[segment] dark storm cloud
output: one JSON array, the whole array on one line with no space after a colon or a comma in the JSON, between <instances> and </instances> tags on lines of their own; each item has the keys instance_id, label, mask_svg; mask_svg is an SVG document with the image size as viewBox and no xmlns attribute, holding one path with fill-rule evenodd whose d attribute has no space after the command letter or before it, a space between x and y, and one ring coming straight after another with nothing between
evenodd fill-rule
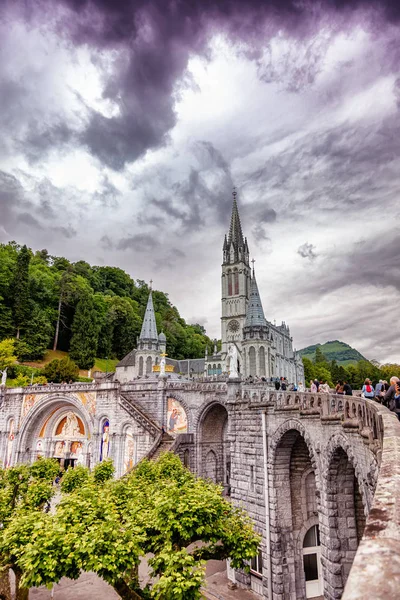
<instances>
[{"instance_id":1,"label":"dark storm cloud","mask_svg":"<svg viewBox=\"0 0 400 600\"><path fill-rule=\"evenodd\" d=\"M155 148L166 142L168 133L176 123L174 108L177 81L183 77L191 54L207 53L207 44L213 31L225 32L237 41L244 40L251 43L255 49L266 43L272 34L285 29L300 37L313 34L323 13L329 10L334 21L340 12L347 13L352 9L375 6L373 2L325 2L320 3L274 0L268 2L249 0L245 3L237 0L183 0L176 2L161 0L115 0L111 1L65 0L59 4L70 9L57 14L49 0L42 0L37 6L26 4L24 14L26 19L49 20L61 35L66 35L76 44L87 44L93 49L94 59L101 65L98 50L114 48L121 53L120 59L115 62L113 74L103 73L106 83L103 93L104 98L111 100L118 106L118 116L107 116L89 108L88 121L78 139L103 163L114 169L119 170L145 153L148 149ZM31 125L27 140L26 151L32 160L37 158L37 154L56 144L70 141L74 134L64 122L49 128ZM289 79L294 91L298 91L301 81L312 84L316 69L311 57L306 67L306 60L297 66ZM381 3L381 10L388 18L395 19L400 11L393 2ZM273 64L259 66L259 76L268 81L274 77ZM16 94L17 90L10 88L7 96ZM308 57L317 55L311 52Z\"/></svg>"},{"instance_id":2,"label":"dark storm cloud","mask_svg":"<svg viewBox=\"0 0 400 600\"><path fill-rule=\"evenodd\" d=\"M302 258L306 258L310 260L314 260L317 256L314 245L307 242L303 244L298 248L297 252Z\"/></svg>"},{"instance_id":3,"label":"dark storm cloud","mask_svg":"<svg viewBox=\"0 0 400 600\"><path fill-rule=\"evenodd\" d=\"M100 244L104 250L112 250L114 247L114 245L112 241L109 236L105 235L103 235L100 240Z\"/></svg>"},{"instance_id":4,"label":"dark storm cloud","mask_svg":"<svg viewBox=\"0 0 400 600\"><path fill-rule=\"evenodd\" d=\"M18 215L17 219L19 222L34 228L39 229L43 229L42 225L41 225L37 219L30 214L28 213L22 213Z\"/></svg>"},{"instance_id":5,"label":"dark storm cloud","mask_svg":"<svg viewBox=\"0 0 400 600\"><path fill-rule=\"evenodd\" d=\"M119 204L118 199L121 195L121 193L118 189L109 179L107 175L103 175L100 189L95 192L93 196L93 200L99 202L102 206L108 207L117 208Z\"/></svg>"}]
</instances>

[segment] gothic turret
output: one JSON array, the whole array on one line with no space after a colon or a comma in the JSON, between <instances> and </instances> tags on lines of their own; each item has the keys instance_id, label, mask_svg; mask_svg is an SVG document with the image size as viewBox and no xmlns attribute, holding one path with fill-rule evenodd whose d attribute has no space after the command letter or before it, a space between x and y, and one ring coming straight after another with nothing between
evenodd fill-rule
<instances>
[{"instance_id":1,"label":"gothic turret","mask_svg":"<svg viewBox=\"0 0 400 600\"><path fill-rule=\"evenodd\" d=\"M152 374L153 366L159 364L159 358L160 346L165 353L165 335L162 333L158 336L151 289L149 296L144 317L140 336L138 340L136 355L135 360L137 367L137 375L141 376L147 374Z\"/></svg>"}]
</instances>

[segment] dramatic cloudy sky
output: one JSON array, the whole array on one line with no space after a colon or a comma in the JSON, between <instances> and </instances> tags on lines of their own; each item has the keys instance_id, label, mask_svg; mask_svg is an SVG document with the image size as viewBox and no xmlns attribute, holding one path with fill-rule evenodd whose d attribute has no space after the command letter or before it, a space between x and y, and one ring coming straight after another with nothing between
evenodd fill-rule
<instances>
[{"instance_id":1,"label":"dramatic cloudy sky","mask_svg":"<svg viewBox=\"0 0 400 600\"><path fill-rule=\"evenodd\" d=\"M2 0L0 7L0 241L13 240L75 260L120 266L136 278L154 281L155 287L167 292L188 322L202 322L211 336L219 336L221 249L230 216L232 187L236 184L244 232L254 258L267 319L289 322L297 347L339 338L356 347L370 359L399 361L400 271L400 117L400 5L396 2L261 0L95 0Z\"/></svg>"}]
</instances>

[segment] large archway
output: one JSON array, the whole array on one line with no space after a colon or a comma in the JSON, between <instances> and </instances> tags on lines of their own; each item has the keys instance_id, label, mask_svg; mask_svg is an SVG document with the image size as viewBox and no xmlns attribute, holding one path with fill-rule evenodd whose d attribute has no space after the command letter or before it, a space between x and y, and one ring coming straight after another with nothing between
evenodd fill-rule
<instances>
[{"instance_id":1,"label":"large archway","mask_svg":"<svg viewBox=\"0 0 400 600\"><path fill-rule=\"evenodd\" d=\"M229 493L230 463L230 454L227 441L228 413L224 406L218 403L214 403L210 407L206 408L200 420L198 433L200 442L199 446L200 450L199 461L199 473L204 477L211 479L216 483L224 485L226 493Z\"/></svg>"},{"instance_id":2,"label":"large archway","mask_svg":"<svg viewBox=\"0 0 400 600\"><path fill-rule=\"evenodd\" d=\"M315 470L309 448L302 434L297 429L290 429L284 433L276 447L273 459L273 484L272 495L276 508L271 519L271 533L276 542L272 547L273 588L274 594L280 594L284 600L290 600L294 597L301 600L322 595L322 569L320 563L316 564L317 585L313 586L308 585L310 559L304 556L304 547L307 534L311 528L317 533L319 525L319 494L317 490ZM316 558L319 562L319 553L315 552ZM318 592L313 597L314 589Z\"/></svg>"},{"instance_id":3,"label":"large archway","mask_svg":"<svg viewBox=\"0 0 400 600\"><path fill-rule=\"evenodd\" d=\"M326 487L328 514L328 533L323 548L325 552L325 562L327 573L326 598L339 598L343 592L356 552L358 545L363 533L366 519L362 497L354 468L345 450L341 447L337 447L331 455L328 469Z\"/></svg>"},{"instance_id":4,"label":"large archway","mask_svg":"<svg viewBox=\"0 0 400 600\"><path fill-rule=\"evenodd\" d=\"M90 465L91 459L91 454L89 441L92 437L91 433L90 422L83 408L66 399L55 398L39 404L33 410L31 414L27 413L20 430L17 457L17 462L32 462L41 456L57 458L61 466L65 468L79 464Z\"/></svg>"}]
</instances>

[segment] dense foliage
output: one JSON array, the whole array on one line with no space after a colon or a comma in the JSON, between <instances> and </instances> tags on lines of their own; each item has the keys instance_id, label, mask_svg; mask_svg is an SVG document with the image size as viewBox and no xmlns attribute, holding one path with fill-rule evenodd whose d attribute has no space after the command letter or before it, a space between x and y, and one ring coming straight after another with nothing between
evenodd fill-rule
<instances>
[{"instance_id":1,"label":"dense foliage","mask_svg":"<svg viewBox=\"0 0 400 600\"><path fill-rule=\"evenodd\" d=\"M59 471L59 463L53 459L40 459L32 465L19 465L5 469L0 468L0 596L8 600L11 596L7 569L12 568L15 574L17 582L17 593L16 600L28 600L28 590L18 586L22 575L22 570L18 563L21 550L29 540L31 530L35 523L40 523L44 506L49 502L55 491L52 483ZM26 527L26 520L31 523Z\"/></svg>"},{"instance_id":2,"label":"dense foliage","mask_svg":"<svg viewBox=\"0 0 400 600\"><path fill-rule=\"evenodd\" d=\"M16 356L22 361L41 359L48 347L70 352L80 368L89 369L93 366L95 356L120 359L133 349L140 331L150 289L142 280L135 281L119 267L91 266L83 260L73 263L62 257L50 256L46 250L34 252L26 247L12 242L0 246L0 340L14 337L19 339L15 349ZM163 292L154 291L153 295L158 331L164 330L167 340L167 353L176 359L202 357L207 343L211 348L211 342L200 325L188 325Z\"/></svg>"},{"instance_id":3,"label":"dense foliage","mask_svg":"<svg viewBox=\"0 0 400 600\"><path fill-rule=\"evenodd\" d=\"M3 549L3 565L6 560L22 573L22 584L27 588L57 582L65 576L76 580L82 571L93 571L114 587L121 597L128 600L140 598L195 600L201 598L200 588L204 579L205 561L212 558L221 559L230 557L233 567L246 567L247 561L257 554L260 539L245 513L224 499L219 486L198 478L184 467L176 455L164 454L155 462L144 460L130 474L119 480L112 479L112 464L97 465L93 473L82 467L68 471L62 484L63 494L54 514L16 511L0 535L0 544ZM150 582L143 588L139 581L138 566L145 556L148 561Z\"/></svg>"},{"instance_id":4,"label":"dense foliage","mask_svg":"<svg viewBox=\"0 0 400 600\"><path fill-rule=\"evenodd\" d=\"M346 366L340 365L334 360L329 361L317 345L315 352L315 356L313 361L306 357L302 358L304 366L306 386L310 386L310 381L315 379L327 381L330 386L334 387L338 381L346 381L351 385L353 389L361 389L366 378L371 379L374 385L380 380L384 380L389 381L392 376L396 376L400 377L400 365L390 364L379 366L366 360L361 360L354 364L350 364Z\"/></svg>"}]
</instances>

